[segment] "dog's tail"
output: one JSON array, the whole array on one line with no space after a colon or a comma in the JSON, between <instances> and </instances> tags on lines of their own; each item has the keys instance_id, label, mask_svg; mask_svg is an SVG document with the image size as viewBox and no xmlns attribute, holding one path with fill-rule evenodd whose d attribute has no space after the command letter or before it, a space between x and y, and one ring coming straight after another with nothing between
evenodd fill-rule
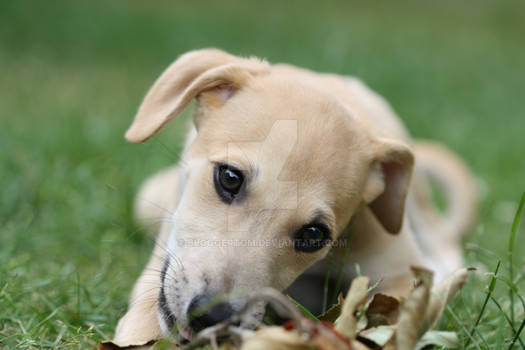
<instances>
[{"instance_id":1,"label":"dog's tail","mask_svg":"<svg viewBox=\"0 0 525 350\"><path fill-rule=\"evenodd\" d=\"M415 190L416 201L423 210L422 214L430 227L444 239L459 240L461 236L469 231L477 217L478 195L474 177L466 164L456 155L444 146L437 143L426 141L415 141L414 146L416 158L416 172L421 172L424 176L416 177ZM444 196L445 208L440 211L432 194L435 187L437 191Z\"/></svg>"}]
</instances>

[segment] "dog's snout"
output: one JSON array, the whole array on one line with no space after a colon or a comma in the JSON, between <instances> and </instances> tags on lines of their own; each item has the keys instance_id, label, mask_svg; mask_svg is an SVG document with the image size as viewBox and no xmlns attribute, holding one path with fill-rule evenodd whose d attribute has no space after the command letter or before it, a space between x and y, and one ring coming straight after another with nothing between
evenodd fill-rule
<instances>
[{"instance_id":1,"label":"dog's snout","mask_svg":"<svg viewBox=\"0 0 525 350\"><path fill-rule=\"evenodd\" d=\"M208 295L197 295L191 302L188 308L187 314L190 326L194 332L198 332L203 329L214 325L229 318L233 313L234 310L230 304L226 302L216 302L216 297Z\"/></svg>"}]
</instances>

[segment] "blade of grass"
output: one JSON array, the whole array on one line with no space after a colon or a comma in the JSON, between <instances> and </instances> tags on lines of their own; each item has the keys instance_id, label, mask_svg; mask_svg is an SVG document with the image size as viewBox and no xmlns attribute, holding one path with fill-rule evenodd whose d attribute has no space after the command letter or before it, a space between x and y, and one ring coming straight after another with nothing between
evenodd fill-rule
<instances>
[{"instance_id":1,"label":"blade of grass","mask_svg":"<svg viewBox=\"0 0 525 350\"><path fill-rule=\"evenodd\" d=\"M525 325L525 317L522 321L522 322L510 345L509 344L508 350L512 349L516 341L519 337L521 332L523 329ZM520 338L520 342L521 344L521 340Z\"/></svg>"},{"instance_id":2,"label":"blade of grass","mask_svg":"<svg viewBox=\"0 0 525 350\"><path fill-rule=\"evenodd\" d=\"M497 280L502 282L506 284L515 294L515 296L517 296L521 303L524 311L525 311L525 301L521 295L519 293L517 285L506 279L501 277L497 277Z\"/></svg>"},{"instance_id":3,"label":"blade of grass","mask_svg":"<svg viewBox=\"0 0 525 350\"><path fill-rule=\"evenodd\" d=\"M81 308L81 297L80 292L81 294L80 287L80 282L79 273L77 269L76 274L76 300L77 315L80 320Z\"/></svg>"},{"instance_id":4,"label":"blade of grass","mask_svg":"<svg viewBox=\"0 0 525 350\"><path fill-rule=\"evenodd\" d=\"M516 285L518 285L525 276L525 273L519 273L516 277L514 281L512 282Z\"/></svg>"},{"instance_id":5,"label":"blade of grass","mask_svg":"<svg viewBox=\"0 0 525 350\"><path fill-rule=\"evenodd\" d=\"M525 203L525 192L522 194L520 202L514 218L512 227L510 235L508 251L509 267L509 273L511 282L514 278L513 273L513 254L515 243L517 228L519 224L521 217L522 210ZM514 310L514 292L511 288L509 291L509 295L511 303L511 314L510 318L514 324L515 319Z\"/></svg>"},{"instance_id":6,"label":"blade of grass","mask_svg":"<svg viewBox=\"0 0 525 350\"><path fill-rule=\"evenodd\" d=\"M303 306L298 302L291 297L289 295L288 298L299 310L304 316L310 319L315 322L320 322L318 318L315 316Z\"/></svg>"},{"instance_id":7,"label":"blade of grass","mask_svg":"<svg viewBox=\"0 0 525 350\"><path fill-rule=\"evenodd\" d=\"M67 331L67 326L63 325L60 330L55 340L51 346L54 348L56 348L62 339L64 335ZM105 335L104 336L105 338Z\"/></svg>"},{"instance_id":8,"label":"blade of grass","mask_svg":"<svg viewBox=\"0 0 525 350\"><path fill-rule=\"evenodd\" d=\"M488 292L476 321L472 328L472 329L469 334L471 334L470 335L466 342L465 347L469 345L471 339L485 311L488 302L495 288L496 283L497 279L496 278L501 262L499 259L494 273L491 279Z\"/></svg>"},{"instance_id":9,"label":"blade of grass","mask_svg":"<svg viewBox=\"0 0 525 350\"><path fill-rule=\"evenodd\" d=\"M36 328L35 329L39 327L55 316L59 310L58 308L54 310L37 324L32 328ZM58 332L57 331L52 323L50 323L49 322L48 327L52 327L54 332Z\"/></svg>"},{"instance_id":10,"label":"blade of grass","mask_svg":"<svg viewBox=\"0 0 525 350\"><path fill-rule=\"evenodd\" d=\"M343 256L343 260L341 261L339 265L339 269L336 282L334 291L332 297L332 302L336 303L337 301L337 297L342 284L342 280L344 276L344 268L346 265L345 263L349 254L349 250L350 246L349 242L352 234L353 225L351 220L349 225L348 232L345 238L344 239L345 244L345 248Z\"/></svg>"},{"instance_id":11,"label":"blade of grass","mask_svg":"<svg viewBox=\"0 0 525 350\"><path fill-rule=\"evenodd\" d=\"M511 320L508 316L504 311L501 306L494 297L491 296L491 299L495 305L496 305L500 312L504 315L505 319L509 325L513 332L513 336L515 337L516 333L517 333ZM525 345L519 337L518 340L520 342L522 349L525 349Z\"/></svg>"},{"instance_id":12,"label":"blade of grass","mask_svg":"<svg viewBox=\"0 0 525 350\"><path fill-rule=\"evenodd\" d=\"M329 263L328 270L325 277L323 291L322 310L322 314L326 313L327 305L328 293L330 277L332 268L334 264L333 259L330 259Z\"/></svg>"},{"instance_id":13,"label":"blade of grass","mask_svg":"<svg viewBox=\"0 0 525 350\"><path fill-rule=\"evenodd\" d=\"M478 341L478 344L483 345L486 349L490 349L490 347L482 333L480 332L478 327L474 327L472 322L470 318L466 318L464 321L465 329L472 327L476 335L479 337L480 341ZM463 302L463 306L469 316L473 314L470 310L467 303ZM474 339L474 334L472 336Z\"/></svg>"},{"instance_id":14,"label":"blade of grass","mask_svg":"<svg viewBox=\"0 0 525 350\"><path fill-rule=\"evenodd\" d=\"M447 305L446 309L455 321L462 329L467 336L468 337L467 342L464 346L465 349L470 342L471 339L478 350L482 350L481 349L479 345L475 340L470 333L465 327L457 316L452 310L449 305L448 307Z\"/></svg>"}]
</instances>

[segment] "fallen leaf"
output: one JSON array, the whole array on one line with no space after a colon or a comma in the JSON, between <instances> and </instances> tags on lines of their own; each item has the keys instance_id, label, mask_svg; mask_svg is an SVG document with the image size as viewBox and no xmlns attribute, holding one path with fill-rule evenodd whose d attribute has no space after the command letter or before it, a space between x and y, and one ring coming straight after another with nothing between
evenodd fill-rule
<instances>
[{"instance_id":1,"label":"fallen leaf","mask_svg":"<svg viewBox=\"0 0 525 350\"><path fill-rule=\"evenodd\" d=\"M396 327L390 325L388 326L379 326L371 328L361 331L358 335L359 337L364 338L376 344L381 347L385 345L392 337L395 333Z\"/></svg>"},{"instance_id":2,"label":"fallen leaf","mask_svg":"<svg viewBox=\"0 0 525 350\"><path fill-rule=\"evenodd\" d=\"M400 304L396 298L379 293L376 293L369 304L365 314L368 322L367 323L366 329L379 326L395 324L398 321Z\"/></svg>"},{"instance_id":3,"label":"fallen leaf","mask_svg":"<svg viewBox=\"0 0 525 350\"><path fill-rule=\"evenodd\" d=\"M129 345L120 346L114 342L106 341L108 342L102 342L98 344L97 350L121 350L125 349L134 350L155 350L180 349L177 345L167 340L160 340L158 341L151 341L147 343L143 344Z\"/></svg>"},{"instance_id":4,"label":"fallen leaf","mask_svg":"<svg viewBox=\"0 0 525 350\"><path fill-rule=\"evenodd\" d=\"M326 312L322 314L317 317L320 321L334 323L337 318L341 315L342 307L344 300L342 294L339 294L338 298L338 302L330 307Z\"/></svg>"},{"instance_id":5,"label":"fallen leaf","mask_svg":"<svg viewBox=\"0 0 525 350\"><path fill-rule=\"evenodd\" d=\"M460 347L460 343L457 335L455 332L433 331L427 331L423 336L417 343L414 350L421 350L430 345L433 345L441 347L450 348L456 348Z\"/></svg>"},{"instance_id":6,"label":"fallen leaf","mask_svg":"<svg viewBox=\"0 0 525 350\"><path fill-rule=\"evenodd\" d=\"M241 350L264 350L268 349L285 350L301 350L306 349L310 350L315 348L313 341L309 338L307 334L301 334L294 330L285 330L284 328L276 326L270 326L262 328L256 332L255 332L253 336L246 339L242 345Z\"/></svg>"},{"instance_id":7,"label":"fallen leaf","mask_svg":"<svg viewBox=\"0 0 525 350\"><path fill-rule=\"evenodd\" d=\"M362 343L358 341L354 340L352 340L351 346L352 346L351 350L372 350L369 347Z\"/></svg>"},{"instance_id":8,"label":"fallen leaf","mask_svg":"<svg viewBox=\"0 0 525 350\"><path fill-rule=\"evenodd\" d=\"M460 269L431 290L433 273L423 268L412 267L416 282L410 295L402 304L395 298L382 294L376 294L367 306L364 306L368 296L368 277L358 277L354 279L345 299L340 296L337 304L333 306L325 313L319 317L323 322L313 321L303 314L277 291L259 293L258 298L271 303L276 307L285 311L293 321L287 322L286 327L272 326L263 327L256 331L243 332L231 330L225 334L233 338L233 344L226 342L217 347L222 350L242 349L247 350L271 349L292 350L314 349L327 350L371 350L367 345L375 344L383 350L420 350L430 345L453 348L459 346L457 334L452 332L429 331L441 317L444 309L466 282L468 269ZM178 349L177 345L165 340L154 342L103 342L98 344L98 350L114 350L123 349L146 350ZM365 313L359 314L362 307L366 309Z\"/></svg>"},{"instance_id":9,"label":"fallen leaf","mask_svg":"<svg viewBox=\"0 0 525 350\"><path fill-rule=\"evenodd\" d=\"M430 295L430 291L432 284L433 273L425 268L417 267L411 267L416 279L416 283L414 288L401 307L397 329L395 333L395 339L397 350L412 350L420 338L428 329L430 325L426 318L426 313Z\"/></svg>"},{"instance_id":10,"label":"fallen leaf","mask_svg":"<svg viewBox=\"0 0 525 350\"><path fill-rule=\"evenodd\" d=\"M428 331L419 339L414 348L414 350L420 350L425 348L426 346L433 345L449 348L456 348L460 346L459 340L457 335L455 332L435 331ZM358 336L374 343L380 347L384 347L392 338L395 333L397 326L379 326L372 328L360 332ZM392 344L389 346L394 349L398 349Z\"/></svg>"},{"instance_id":11,"label":"fallen leaf","mask_svg":"<svg viewBox=\"0 0 525 350\"><path fill-rule=\"evenodd\" d=\"M152 341L145 344L132 345L120 346L111 341L108 341L104 342L100 342L98 345L97 349L100 350L115 350L126 349L141 350L152 349L155 342L156 341Z\"/></svg>"},{"instance_id":12,"label":"fallen leaf","mask_svg":"<svg viewBox=\"0 0 525 350\"><path fill-rule=\"evenodd\" d=\"M365 350L370 350L365 345L353 339L348 338L339 332L332 323L325 322L319 323L313 323L309 321L307 322L311 327L309 333L313 340L317 349L322 350L354 350L358 349ZM303 327L303 329L308 329L308 327Z\"/></svg>"},{"instance_id":13,"label":"fallen leaf","mask_svg":"<svg viewBox=\"0 0 525 350\"><path fill-rule=\"evenodd\" d=\"M335 327L337 331L354 340L356 333L357 321L358 321L356 313L359 307L365 303L368 296L368 288L369 278L360 276L354 279L351 284L350 288L344 302L341 315Z\"/></svg>"},{"instance_id":14,"label":"fallen leaf","mask_svg":"<svg viewBox=\"0 0 525 350\"><path fill-rule=\"evenodd\" d=\"M313 338L317 349L322 350L353 350L350 339L346 338L336 331L331 324L321 324L316 327Z\"/></svg>"},{"instance_id":15,"label":"fallen leaf","mask_svg":"<svg viewBox=\"0 0 525 350\"><path fill-rule=\"evenodd\" d=\"M427 317L428 321L431 325L430 328L434 326L440 318L445 308L461 289L467 281L468 273L469 269L463 268L456 271L437 286L432 291L429 306L427 312Z\"/></svg>"}]
</instances>

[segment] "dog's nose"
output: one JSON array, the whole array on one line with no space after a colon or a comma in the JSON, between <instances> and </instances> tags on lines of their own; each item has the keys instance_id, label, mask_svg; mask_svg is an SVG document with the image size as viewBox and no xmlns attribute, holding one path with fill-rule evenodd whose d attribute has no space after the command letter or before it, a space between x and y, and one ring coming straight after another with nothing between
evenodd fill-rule
<instances>
[{"instance_id":1,"label":"dog's nose","mask_svg":"<svg viewBox=\"0 0 525 350\"><path fill-rule=\"evenodd\" d=\"M215 297L207 295L197 295L190 303L187 313L189 324L193 331L198 332L203 329L214 325L229 318L233 313L233 308L229 303L221 302L214 302Z\"/></svg>"}]
</instances>

